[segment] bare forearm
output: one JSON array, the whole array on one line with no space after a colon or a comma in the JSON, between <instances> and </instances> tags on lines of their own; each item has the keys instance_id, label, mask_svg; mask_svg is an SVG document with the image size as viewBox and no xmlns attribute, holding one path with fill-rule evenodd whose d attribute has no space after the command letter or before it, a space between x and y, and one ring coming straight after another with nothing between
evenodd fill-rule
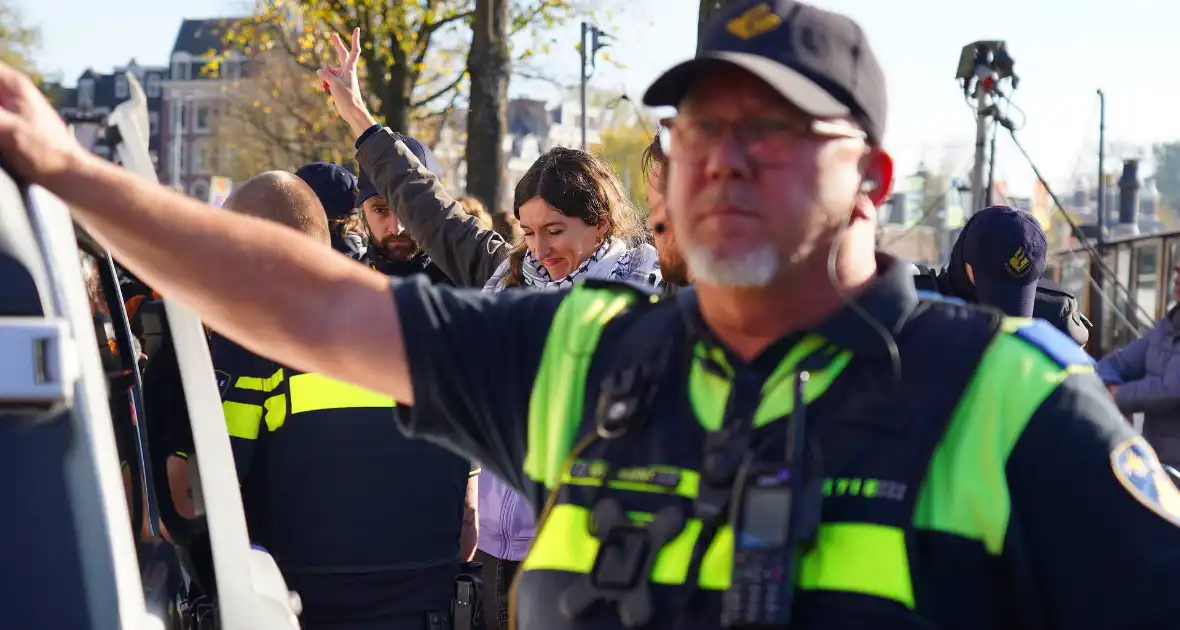
<instances>
[{"instance_id":1,"label":"bare forearm","mask_svg":"<svg viewBox=\"0 0 1180 630\"><path fill-rule=\"evenodd\" d=\"M479 526L478 519L478 476L472 476L469 480L466 493L460 543L460 561L469 562L474 558L477 547Z\"/></svg>"},{"instance_id":2,"label":"bare forearm","mask_svg":"<svg viewBox=\"0 0 1180 630\"><path fill-rule=\"evenodd\" d=\"M411 402L395 307L385 277L333 252L294 230L259 219L215 209L140 178L120 168L90 156L79 156L76 164L47 185L74 208L74 214L92 234L110 248L119 261L167 297L174 298L199 313L204 320L231 339L260 354L300 369L325 373ZM348 337L375 329L385 333L362 340ZM381 367L371 376L362 371Z\"/></svg>"}]
</instances>

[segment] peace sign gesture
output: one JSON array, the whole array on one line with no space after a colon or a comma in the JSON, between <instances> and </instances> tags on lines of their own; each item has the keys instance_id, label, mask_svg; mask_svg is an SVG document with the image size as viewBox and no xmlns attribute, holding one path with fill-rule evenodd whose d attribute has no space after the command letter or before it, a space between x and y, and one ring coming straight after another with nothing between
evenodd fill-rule
<instances>
[{"instance_id":1,"label":"peace sign gesture","mask_svg":"<svg viewBox=\"0 0 1180 630\"><path fill-rule=\"evenodd\" d=\"M360 28L354 28L351 38L350 46L347 50L338 34L332 34L332 44L338 56L338 65L329 65L317 71L317 75L323 86L332 96L338 113L352 129L354 133L358 137L371 126L376 123L368 111L359 87L357 69L360 51Z\"/></svg>"}]
</instances>

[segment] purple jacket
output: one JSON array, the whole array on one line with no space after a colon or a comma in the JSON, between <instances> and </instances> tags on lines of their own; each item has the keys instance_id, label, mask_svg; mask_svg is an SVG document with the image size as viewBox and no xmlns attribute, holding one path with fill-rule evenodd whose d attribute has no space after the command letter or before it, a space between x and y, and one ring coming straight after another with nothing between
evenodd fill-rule
<instances>
[{"instance_id":1,"label":"purple jacket","mask_svg":"<svg viewBox=\"0 0 1180 630\"><path fill-rule=\"evenodd\" d=\"M1143 435L1156 451L1161 461L1174 467L1180 466L1180 308L1174 308L1141 337L1104 357L1096 366L1097 373L1105 383L1120 385L1114 397L1117 405L1124 414L1144 412Z\"/></svg>"},{"instance_id":2,"label":"purple jacket","mask_svg":"<svg viewBox=\"0 0 1180 630\"><path fill-rule=\"evenodd\" d=\"M478 549L496 558L513 561L522 561L526 556L535 533L535 523L531 507L525 499L512 490L502 481L485 470L480 473L478 484L478 511L480 522Z\"/></svg>"}]
</instances>

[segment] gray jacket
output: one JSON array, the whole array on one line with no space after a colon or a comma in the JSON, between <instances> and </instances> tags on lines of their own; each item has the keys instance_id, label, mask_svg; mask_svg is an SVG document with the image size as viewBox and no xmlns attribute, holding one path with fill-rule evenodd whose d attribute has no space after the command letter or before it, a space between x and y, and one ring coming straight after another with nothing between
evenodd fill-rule
<instances>
[{"instance_id":1,"label":"gray jacket","mask_svg":"<svg viewBox=\"0 0 1180 630\"><path fill-rule=\"evenodd\" d=\"M384 128L366 139L356 155L362 168L371 178L376 188L391 207L395 208L399 219L422 249L432 260L457 286L482 288L512 249L501 235L485 226L477 219L468 215L461 206L445 189L434 174L429 172L391 130Z\"/></svg>"},{"instance_id":2,"label":"gray jacket","mask_svg":"<svg viewBox=\"0 0 1180 630\"><path fill-rule=\"evenodd\" d=\"M1144 435L1157 451L1162 462L1175 466L1180 465L1180 309L1174 308L1143 336L1103 358L1097 365L1097 372L1105 383L1119 386L1114 401L1124 413L1144 412Z\"/></svg>"}]
</instances>

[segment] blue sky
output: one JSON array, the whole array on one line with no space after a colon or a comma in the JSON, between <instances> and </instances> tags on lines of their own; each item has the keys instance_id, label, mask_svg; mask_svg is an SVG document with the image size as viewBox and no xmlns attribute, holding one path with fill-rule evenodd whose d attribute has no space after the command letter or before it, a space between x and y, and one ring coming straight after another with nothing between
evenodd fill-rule
<instances>
[{"instance_id":1,"label":"blue sky","mask_svg":"<svg viewBox=\"0 0 1180 630\"><path fill-rule=\"evenodd\" d=\"M969 168L975 123L953 78L961 46L979 39L1006 39L1022 83L1012 98L1026 114L1027 125L1018 135L1053 185L1063 185L1076 174L1093 173L1096 166L1098 87L1107 93L1107 149L1115 158L1127 148L1180 137L1180 118L1175 112L1180 95L1172 61L1176 24L1180 24L1180 3L1163 0L1120 0L1117 4L1087 0L994 0L982 6L943 0L816 0L818 5L851 15L863 25L886 71L890 101L886 146L895 154L903 173L924 160L930 167L962 174ZM142 63L164 63L182 18L247 13L249 4L240 0L18 0L30 22L43 27L42 68L63 71L68 83L88 66L105 71L134 57ZM617 37L611 52L626 68L601 66L593 81L596 88L627 91L636 100L659 70L693 54L698 0L644 0L628 3L607 28ZM998 173L1019 193L1029 191L1034 177L1013 145L1005 137L1000 140ZM570 48L547 59L546 70L572 83L577 78L577 55ZM535 83L517 83L512 92L545 95L552 89ZM574 46L578 24L569 24L558 35Z\"/></svg>"}]
</instances>

